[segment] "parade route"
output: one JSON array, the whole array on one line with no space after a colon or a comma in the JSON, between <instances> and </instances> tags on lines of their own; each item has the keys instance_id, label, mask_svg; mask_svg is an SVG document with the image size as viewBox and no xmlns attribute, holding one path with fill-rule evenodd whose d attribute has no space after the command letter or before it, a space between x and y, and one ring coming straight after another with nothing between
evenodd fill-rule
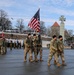
<instances>
[{"instance_id":1,"label":"parade route","mask_svg":"<svg viewBox=\"0 0 74 75\"><path fill-rule=\"evenodd\" d=\"M47 62L49 53L49 50L47 48L43 48L43 60L45 61L41 62L36 62L30 63L28 60L25 64L24 61L24 50L22 49L17 49L10 51L10 49L7 50L7 54L5 55L0 55L0 75L74 75L74 50L69 50L71 49L66 50L65 48L65 58L67 66L63 67L61 66L59 69L58 67L54 65L53 60L52 58L51 65L50 67L47 66ZM61 64L61 61L60 62Z\"/></svg>"}]
</instances>

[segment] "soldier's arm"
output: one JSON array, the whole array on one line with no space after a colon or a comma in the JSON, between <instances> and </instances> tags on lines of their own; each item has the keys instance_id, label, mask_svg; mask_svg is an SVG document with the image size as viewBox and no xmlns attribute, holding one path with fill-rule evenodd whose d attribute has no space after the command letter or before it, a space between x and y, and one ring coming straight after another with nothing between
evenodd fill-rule
<instances>
[{"instance_id":1,"label":"soldier's arm","mask_svg":"<svg viewBox=\"0 0 74 75\"><path fill-rule=\"evenodd\" d=\"M63 51L64 47L59 41L58 43L58 47L59 51Z\"/></svg>"},{"instance_id":2,"label":"soldier's arm","mask_svg":"<svg viewBox=\"0 0 74 75\"><path fill-rule=\"evenodd\" d=\"M57 50L58 49L54 47L54 42L51 42L51 47L53 50Z\"/></svg>"},{"instance_id":3,"label":"soldier's arm","mask_svg":"<svg viewBox=\"0 0 74 75\"><path fill-rule=\"evenodd\" d=\"M24 42L24 45L27 46L28 46L27 42L27 38Z\"/></svg>"}]
</instances>

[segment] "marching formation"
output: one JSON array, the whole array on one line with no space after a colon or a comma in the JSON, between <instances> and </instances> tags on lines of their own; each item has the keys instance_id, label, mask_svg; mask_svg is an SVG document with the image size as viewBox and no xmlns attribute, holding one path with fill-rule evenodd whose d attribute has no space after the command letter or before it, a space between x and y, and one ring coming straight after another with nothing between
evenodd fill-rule
<instances>
[{"instance_id":1,"label":"marching formation","mask_svg":"<svg viewBox=\"0 0 74 75\"><path fill-rule=\"evenodd\" d=\"M27 60L27 55L29 52L29 61L32 62L37 62L40 61L38 60L43 61L42 58L42 40L40 34L39 35L33 34L33 35L32 37L30 33L29 33L25 41L24 42L25 46L24 53L24 62L28 61ZM49 46L50 50L48 60L48 66L50 66L50 62L51 62L53 55L54 57L54 64L59 67L61 66L61 64L59 62L59 57L60 57L62 61L62 66L66 66L65 61L64 54L64 50L63 37L60 35L57 40L57 36L55 34L52 38L51 42L50 43L50 48ZM38 59L38 55L40 52L40 59ZM34 54L34 60L33 57L33 52Z\"/></svg>"},{"instance_id":2,"label":"marching formation","mask_svg":"<svg viewBox=\"0 0 74 75\"><path fill-rule=\"evenodd\" d=\"M61 58L62 62L62 66L66 66L65 61L64 54L64 50L63 37L61 35L58 37L58 41L57 38L57 36L55 35L54 34L53 38L50 43L50 51L48 61L48 66L50 66L50 62L53 56L54 56L54 64L58 66L59 68L61 65L59 62L59 55Z\"/></svg>"},{"instance_id":3,"label":"marching formation","mask_svg":"<svg viewBox=\"0 0 74 75\"><path fill-rule=\"evenodd\" d=\"M38 57L37 57L40 52L40 59L39 60L42 61L43 61L42 58L42 40L40 35L33 34L33 35L32 37L30 33L29 33L25 41L24 42L25 46L24 53L24 62L28 61L27 60L27 55L29 52L29 61L31 62L35 61L36 63L38 60ZM33 58L33 52L34 54L34 61Z\"/></svg>"},{"instance_id":4,"label":"marching formation","mask_svg":"<svg viewBox=\"0 0 74 75\"><path fill-rule=\"evenodd\" d=\"M24 49L24 62L28 61L27 60L27 56L29 52L29 62L36 62L41 61L42 62L43 61L42 56L42 51L43 53L42 46L42 39L40 34L34 34L32 35L29 33L24 41L24 45L23 43ZM54 64L59 67L61 66L60 62L59 61L59 57L60 57L62 62L62 66L66 66L65 62L64 51L63 37L60 35L57 39L57 37L55 34L52 38L52 41L51 39L50 44L49 48L50 48L48 59L48 66L52 65L50 63L52 59L53 55L54 57ZM5 38L1 37L0 38L0 54L3 54L1 55L6 54L7 50L7 43ZM11 40L10 46L10 50L12 50L12 42ZM17 49L18 47L21 48L21 45L19 45L18 44ZM14 42L14 49L16 45L15 44ZM38 54L40 56L38 60Z\"/></svg>"}]
</instances>

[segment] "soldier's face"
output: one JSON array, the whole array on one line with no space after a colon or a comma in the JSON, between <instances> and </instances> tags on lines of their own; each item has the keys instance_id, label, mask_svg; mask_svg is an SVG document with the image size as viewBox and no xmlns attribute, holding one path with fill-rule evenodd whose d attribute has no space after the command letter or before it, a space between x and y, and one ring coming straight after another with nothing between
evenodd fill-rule
<instances>
[{"instance_id":1,"label":"soldier's face","mask_svg":"<svg viewBox=\"0 0 74 75\"><path fill-rule=\"evenodd\" d=\"M36 38L36 36L33 37Z\"/></svg>"},{"instance_id":2,"label":"soldier's face","mask_svg":"<svg viewBox=\"0 0 74 75\"><path fill-rule=\"evenodd\" d=\"M55 37L54 40L57 40L57 37Z\"/></svg>"},{"instance_id":3,"label":"soldier's face","mask_svg":"<svg viewBox=\"0 0 74 75\"><path fill-rule=\"evenodd\" d=\"M63 40L62 36L60 39L61 40Z\"/></svg>"},{"instance_id":4,"label":"soldier's face","mask_svg":"<svg viewBox=\"0 0 74 75\"><path fill-rule=\"evenodd\" d=\"M29 38L31 38L31 35L29 35Z\"/></svg>"}]
</instances>

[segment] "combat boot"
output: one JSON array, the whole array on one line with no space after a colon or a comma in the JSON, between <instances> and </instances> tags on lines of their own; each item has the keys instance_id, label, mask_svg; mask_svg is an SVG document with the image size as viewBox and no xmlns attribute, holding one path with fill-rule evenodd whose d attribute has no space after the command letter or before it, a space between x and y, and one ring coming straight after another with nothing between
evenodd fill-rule
<instances>
[{"instance_id":1,"label":"combat boot","mask_svg":"<svg viewBox=\"0 0 74 75\"><path fill-rule=\"evenodd\" d=\"M60 63L56 63L57 67L60 67L62 65Z\"/></svg>"},{"instance_id":2,"label":"combat boot","mask_svg":"<svg viewBox=\"0 0 74 75\"><path fill-rule=\"evenodd\" d=\"M62 61L62 66L66 66L65 61Z\"/></svg>"},{"instance_id":3,"label":"combat boot","mask_svg":"<svg viewBox=\"0 0 74 75\"><path fill-rule=\"evenodd\" d=\"M24 62L28 62L26 60L26 56L25 55Z\"/></svg>"},{"instance_id":4,"label":"combat boot","mask_svg":"<svg viewBox=\"0 0 74 75\"><path fill-rule=\"evenodd\" d=\"M38 60L36 56L35 58L35 62L38 62Z\"/></svg>"},{"instance_id":5,"label":"combat boot","mask_svg":"<svg viewBox=\"0 0 74 75\"><path fill-rule=\"evenodd\" d=\"M51 66L49 62L48 64L49 68Z\"/></svg>"},{"instance_id":6,"label":"combat boot","mask_svg":"<svg viewBox=\"0 0 74 75\"><path fill-rule=\"evenodd\" d=\"M33 60L32 56L30 56L29 61L29 62L33 62L33 61L32 58Z\"/></svg>"}]
</instances>

